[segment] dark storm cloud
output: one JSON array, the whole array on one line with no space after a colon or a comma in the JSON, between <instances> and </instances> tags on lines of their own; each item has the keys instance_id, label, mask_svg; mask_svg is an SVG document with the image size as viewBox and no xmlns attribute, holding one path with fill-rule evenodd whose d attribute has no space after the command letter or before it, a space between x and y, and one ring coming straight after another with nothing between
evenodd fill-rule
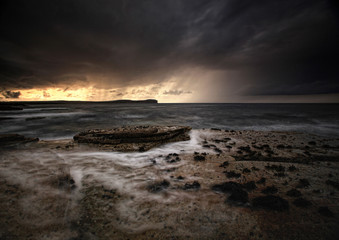
<instances>
[{"instance_id":1,"label":"dark storm cloud","mask_svg":"<svg viewBox=\"0 0 339 240\"><path fill-rule=\"evenodd\" d=\"M3 96L8 99L9 98L20 98L18 97L22 94L21 93L20 91L15 92L7 90L3 90L5 91L0 91L0 94Z\"/></svg>"},{"instance_id":2,"label":"dark storm cloud","mask_svg":"<svg viewBox=\"0 0 339 240\"><path fill-rule=\"evenodd\" d=\"M248 95L293 94L339 93L338 74L336 67L339 53L337 4L333 1L297 0L263 1L241 0L216 1L204 0L170 0L166 1L150 0L143 1L121 0L112 1L104 0L92 1L88 0L26 1L11 0L3 2L1 7L0 72L0 84L3 89L45 87L61 85L66 86L73 82L86 84L92 81L91 76L102 76L101 83L122 86L144 84L148 81L158 83L182 68L199 67L207 70L230 70L238 72L239 84L246 84L250 87L243 92Z\"/></svg>"},{"instance_id":3,"label":"dark storm cloud","mask_svg":"<svg viewBox=\"0 0 339 240\"><path fill-rule=\"evenodd\" d=\"M163 94L166 95L180 95L185 94L189 94L193 93L191 91L175 90L171 90L167 91L164 91Z\"/></svg>"}]
</instances>

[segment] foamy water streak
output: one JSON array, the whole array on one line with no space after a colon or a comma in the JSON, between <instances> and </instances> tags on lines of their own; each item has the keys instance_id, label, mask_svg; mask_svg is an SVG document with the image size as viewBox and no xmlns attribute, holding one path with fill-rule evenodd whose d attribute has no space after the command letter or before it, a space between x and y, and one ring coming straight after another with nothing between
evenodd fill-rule
<instances>
[{"instance_id":1,"label":"foamy water streak","mask_svg":"<svg viewBox=\"0 0 339 240\"><path fill-rule=\"evenodd\" d=\"M129 191L136 190L136 186L140 183L144 184L144 181L156 180L160 177L158 171L162 171L170 168L177 167L186 163L182 161L174 164L168 164L165 160L166 155L171 153L184 154L189 154L200 150L207 151L202 149L201 142L203 141L204 137L199 130L192 130L190 133L191 140L166 144L150 150L146 152L132 152L128 153L110 152L97 151L91 152L71 152L59 153L58 156L63 159L71 167L71 171L76 173L78 181L85 176L93 176L93 179L98 179L103 182L108 184L121 191Z\"/></svg>"},{"instance_id":2,"label":"foamy water streak","mask_svg":"<svg viewBox=\"0 0 339 240\"><path fill-rule=\"evenodd\" d=\"M71 151L60 151L47 148L27 149L0 156L0 174L13 184L19 184L27 192L19 202L24 211L23 215L31 217L21 219L27 224L42 228L54 224L63 226L64 230L69 228L69 224L79 218L79 202L83 197L83 188L90 186L96 186L115 191L125 197L115 203L120 220L118 227L127 232L137 232L149 229L161 228L162 224L149 223L143 216L144 209L140 206L145 203L155 201L163 204L176 201L181 198L191 198L195 196L174 190L163 194L155 194L148 192L147 185L165 179L170 179L171 172L167 170L189 164L191 161L184 160L170 164L164 160L169 153L187 154L202 150L201 143L208 133L203 133L198 130L192 130L190 134L191 140L187 141L166 144L146 152L136 152L126 153L95 151L81 151L75 149ZM68 174L75 180L76 189L70 191L59 188L57 180L61 177ZM198 179L193 177L187 177L187 181Z\"/></svg>"}]
</instances>

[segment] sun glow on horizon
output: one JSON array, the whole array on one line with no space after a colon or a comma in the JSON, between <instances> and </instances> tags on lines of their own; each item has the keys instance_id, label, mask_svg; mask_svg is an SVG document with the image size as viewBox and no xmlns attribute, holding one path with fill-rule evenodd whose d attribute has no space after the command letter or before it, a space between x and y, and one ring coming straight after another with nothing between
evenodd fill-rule
<instances>
[{"instance_id":1,"label":"sun glow on horizon","mask_svg":"<svg viewBox=\"0 0 339 240\"><path fill-rule=\"evenodd\" d=\"M22 89L13 90L13 92L17 91L21 92L19 98L14 98L8 99L6 100L15 101L51 101L56 100L83 101L89 100L91 89L89 88L67 89L57 88L48 88L44 89L28 89L20 90Z\"/></svg>"},{"instance_id":2,"label":"sun glow on horizon","mask_svg":"<svg viewBox=\"0 0 339 240\"><path fill-rule=\"evenodd\" d=\"M17 89L11 90L12 94L14 93L18 94L18 97L7 97L3 94L4 97L0 99L3 101L54 101L58 100L71 101L105 101L125 99L137 100L156 99L160 102L164 103L189 102L192 98L192 91L188 90L178 85L178 81L170 80L171 81L155 84L150 84L135 86L131 86L120 88L99 88L95 86L83 87L84 86L79 87L75 86L65 87L38 88L34 89Z\"/></svg>"}]
</instances>

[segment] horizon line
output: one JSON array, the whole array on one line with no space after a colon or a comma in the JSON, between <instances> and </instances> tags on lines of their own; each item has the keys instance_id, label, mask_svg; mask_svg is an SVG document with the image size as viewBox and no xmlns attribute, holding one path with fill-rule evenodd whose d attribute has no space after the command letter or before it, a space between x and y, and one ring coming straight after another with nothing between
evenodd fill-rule
<instances>
[{"instance_id":1,"label":"horizon line","mask_svg":"<svg viewBox=\"0 0 339 240\"><path fill-rule=\"evenodd\" d=\"M145 99L141 100L125 99L119 99L117 100L96 101L78 100L33 100L35 101L25 100L20 101L14 100L10 100L6 101L0 100L0 104L5 103L55 103L59 102L70 103L112 103L116 102L119 103L119 101L127 101L126 103L153 101L157 101L152 103L156 104L339 104L339 100L338 102L160 102L156 99ZM153 102L151 102L147 103L149 104Z\"/></svg>"}]
</instances>

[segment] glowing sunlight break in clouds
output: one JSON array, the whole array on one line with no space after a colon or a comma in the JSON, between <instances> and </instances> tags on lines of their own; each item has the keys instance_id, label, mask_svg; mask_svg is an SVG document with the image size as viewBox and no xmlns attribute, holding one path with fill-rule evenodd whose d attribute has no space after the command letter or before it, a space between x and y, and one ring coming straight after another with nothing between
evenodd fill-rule
<instances>
[{"instance_id":1,"label":"glowing sunlight break in clouds","mask_svg":"<svg viewBox=\"0 0 339 240\"><path fill-rule=\"evenodd\" d=\"M180 102L183 98L188 101L192 98L192 91L186 91L180 88L172 88L173 83L169 83L165 84L152 84L145 86L135 87L137 86L122 88L108 89L96 88L92 86L88 87L72 88L66 88L64 89L59 87L40 89L16 89L12 92L20 92L19 98L11 98L10 101L51 101L55 100L78 101L105 101L125 99L139 100L150 99L156 99L160 102L178 102L178 95L180 95Z\"/></svg>"}]
</instances>

